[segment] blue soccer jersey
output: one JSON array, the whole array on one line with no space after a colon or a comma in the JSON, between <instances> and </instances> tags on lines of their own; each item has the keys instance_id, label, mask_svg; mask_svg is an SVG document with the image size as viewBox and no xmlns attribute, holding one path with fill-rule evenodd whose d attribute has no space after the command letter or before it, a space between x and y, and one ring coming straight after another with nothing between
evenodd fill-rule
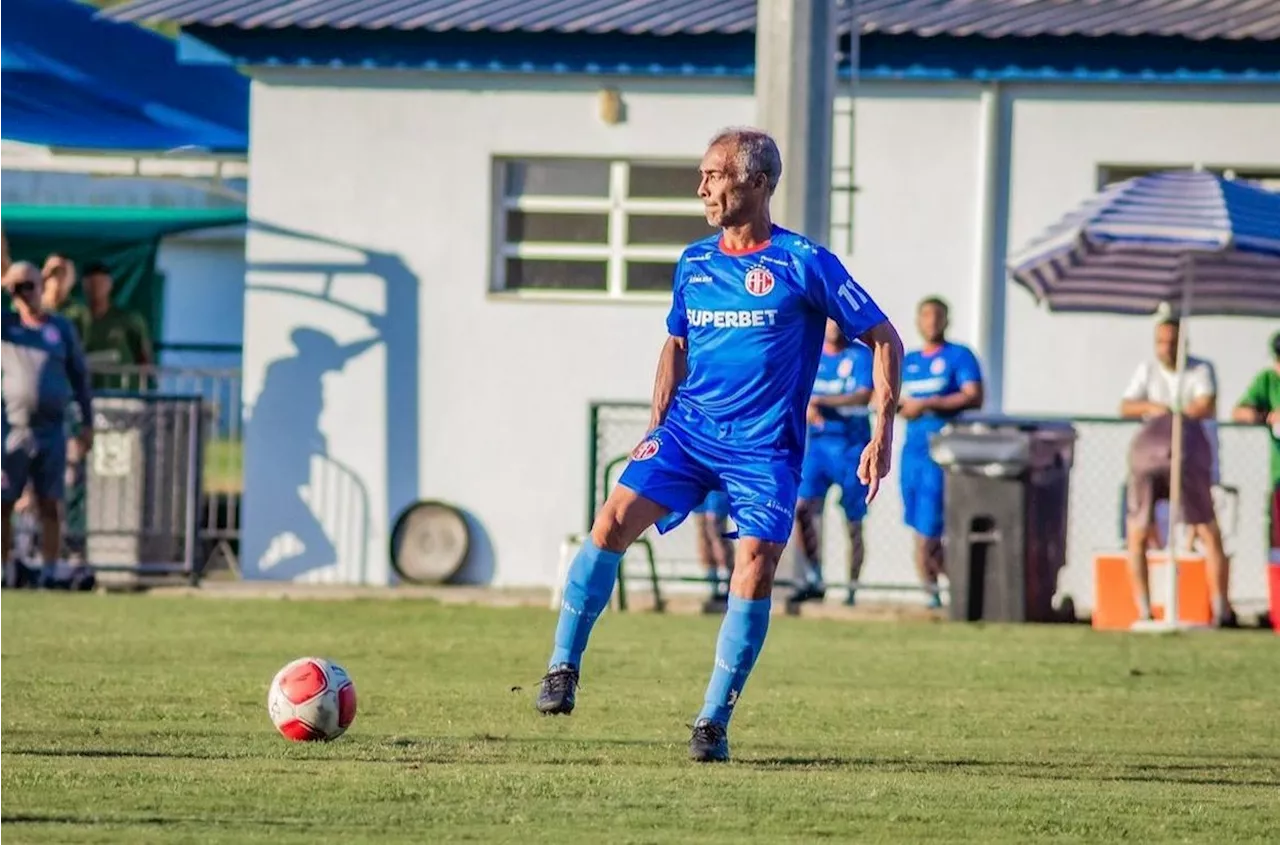
<instances>
[{"instance_id":1,"label":"blue soccer jersey","mask_svg":"<svg viewBox=\"0 0 1280 845\"><path fill-rule=\"evenodd\" d=\"M873 388L872 374L873 354L867 346L858 340L837 353L822 352L812 392L815 397L844 396ZM820 406L820 412L823 419L821 425L809 425L809 438L839 438L854 443L867 444L872 437L868 406L844 406L834 407Z\"/></svg>"},{"instance_id":2,"label":"blue soccer jersey","mask_svg":"<svg viewBox=\"0 0 1280 845\"><path fill-rule=\"evenodd\" d=\"M669 334L688 339L688 369L667 416L671 424L696 439L709 439L755 455L780 455L798 466L805 441L806 412L821 354L826 318L832 317L848 338L856 338L886 318L833 254L800 235L775 226L768 244L745 255L724 251L716 234L687 248L677 266L673 287L673 305L667 320Z\"/></svg>"},{"instance_id":3,"label":"blue soccer jersey","mask_svg":"<svg viewBox=\"0 0 1280 845\"><path fill-rule=\"evenodd\" d=\"M795 233L774 226L770 242L743 255L724 251L718 235L691 245L678 261L673 286L673 304L667 322L670 335L687 338L687 371L664 420L635 451L619 483L666 507L670 512L656 523L660 532L671 530L714 489L727 493L730 515L742 535L779 543L787 542L793 522L806 434L806 412L822 350L826 318L833 317L847 337L858 337L886 318L832 254Z\"/></svg>"},{"instance_id":4,"label":"blue soccer jersey","mask_svg":"<svg viewBox=\"0 0 1280 845\"><path fill-rule=\"evenodd\" d=\"M941 346L927 353L920 349L905 354L903 365L902 396L920 399L932 398L958 393L964 385L982 382L982 375L976 355L965 346L944 341ZM956 413L930 411L907 423L904 451L927 455L930 436L939 431Z\"/></svg>"}]
</instances>

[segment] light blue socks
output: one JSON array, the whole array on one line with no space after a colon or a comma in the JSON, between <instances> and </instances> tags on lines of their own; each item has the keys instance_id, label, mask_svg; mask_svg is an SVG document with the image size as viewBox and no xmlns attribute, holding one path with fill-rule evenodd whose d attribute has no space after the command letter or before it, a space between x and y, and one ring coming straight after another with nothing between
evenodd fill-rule
<instances>
[{"instance_id":1,"label":"light blue socks","mask_svg":"<svg viewBox=\"0 0 1280 845\"><path fill-rule=\"evenodd\" d=\"M593 626L597 618L608 606L616 581L622 554L600 549L588 538L575 557L566 579L559 619L555 635L555 647L549 664L553 666L567 663L578 669Z\"/></svg>"},{"instance_id":2,"label":"light blue socks","mask_svg":"<svg viewBox=\"0 0 1280 845\"><path fill-rule=\"evenodd\" d=\"M771 597L751 600L730 595L726 612L718 637L715 664L699 719L705 718L727 726L733 710L764 644L769 624Z\"/></svg>"}]
</instances>

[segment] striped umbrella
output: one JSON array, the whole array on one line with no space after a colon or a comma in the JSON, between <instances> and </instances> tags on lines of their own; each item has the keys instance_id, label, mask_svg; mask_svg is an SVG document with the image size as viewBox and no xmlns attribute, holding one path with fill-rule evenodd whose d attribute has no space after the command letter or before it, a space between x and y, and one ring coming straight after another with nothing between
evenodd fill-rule
<instances>
[{"instance_id":1,"label":"striped umbrella","mask_svg":"<svg viewBox=\"0 0 1280 845\"><path fill-rule=\"evenodd\" d=\"M1203 315L1280 317L1280 194L1203 171L1169 171L1130 179L1109 187L1058 222L1007 262L1013 278L1053 311L1152 314L1175 310L1180 316ZM1179 520L1184 416L1174 407L1170 501L1171 523ZM1169 525L1169 574L1164 623L1145 627L1165 630L1178 627L1176 544L1180 525ZM1177 359L1179 384L1186 364L1188 332L1183 328Z\"/></svg>"},{"instance_id":2,"label":"striped umbrella","mask_svg":"<svg viewBox=\"0 0 1280 845\"><path fill-rule=\"evenodd\" d=\"M1183 315L1219 315L1280 317L1280 195L1247 182L1229 180L1204 171L1169 171L1130 179L1106 189L1058 222L1009 261L1012 277L1052 310L1146 314L1174 307Z\"/></svg>"}]
</instances>

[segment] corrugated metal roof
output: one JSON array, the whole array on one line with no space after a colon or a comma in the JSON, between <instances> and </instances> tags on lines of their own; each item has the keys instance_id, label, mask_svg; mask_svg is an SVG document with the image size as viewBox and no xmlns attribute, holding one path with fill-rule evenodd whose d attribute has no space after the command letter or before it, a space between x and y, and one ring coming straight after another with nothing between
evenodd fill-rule
<instances>
[{"instance_id":1,"label":"corrugated metal roof","mask_svg":"<svg viewBox=\"0 0 1280 845\"><path fill-rule=\"evenodd\" d=\"M575 32L661 35L750 32L755 26L756 0L135 0L106 13L117 19L250 29L287 27L379 30ZM1280 0L859 0L857 12L864 33L994 37L1140 35L1175 36L1193 39L1280 39ZM853 13L846 4L838 13L851 20Z\"/></svg>"}]
</instances>

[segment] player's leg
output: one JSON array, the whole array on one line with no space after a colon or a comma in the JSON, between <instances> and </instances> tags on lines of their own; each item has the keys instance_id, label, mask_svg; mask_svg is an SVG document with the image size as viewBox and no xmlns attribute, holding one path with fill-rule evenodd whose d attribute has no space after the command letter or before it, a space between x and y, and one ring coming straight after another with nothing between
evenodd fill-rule
<instances>
[{"instance_id":1,"label":"player's leg","mask_svg":"<svg viewBox=\"0 0 1280 845\"><path fill-rule=\"evenodd\" d=\"M43 587L53 587L70 580L68 569L62 559L63 536L62 532L63 502L65 491L66 457L66 442L62 426L36 432L37 450L31 464L31 479L35 495L40 524L40 543L43 565L39 580Z\"/></svg>"},{"instance_id":2,"label":"player's leg","mask_svg":"<svg viewBox=\"0 0 1280 845\"><path fill-rule=\"evenodd\" d=\"M13 537L12 524L15 505L27 486L30 467L30 452L24 443L19 441L7 423L3 426L3 439L4 445L2 479L3 483L0 493L3 509L2 517L4 580L11 586L19 586L19 563L10 559L13 552Z\"/></svg>"},{"instance_id":3,"label":"player's leg","mask_svg":"<svg viewBox=\"0 0 1280 845\"><path fill-rule=\"evenodd\" d=\"M788 466L780 465L743 465L721 474L729 496L731 513L741 535L736 547L735 564L726 613L719 632L713 671L690 742L690 756L701 763L728 760L727 728L733 711L766 640L771 608L771 598L777 566L791 532L798 479Z\"/></svg>"},{"instance_id":4,"label":"player's leg","mask_svg":"<svg viewBox=\"0 0 1280 845\"><path fill-rule=\"evenodd\" d=\"M711 589L711 596L704 606L704 612L721 612L727 595L728 578L732 568L731 549L729 542L724 536L727 529L727 499L721 491L712 491L694 511L696 518L698 555Z\"/></svg>"},{"instance_id":5,"label":"player's leg","mask_svg":"<svg viewBox=\"0 0 1280 845\"><path fill-rule=\"evenodd\" d=\"M1194 534L1200 541L1205 559L1214 625L1225 628L1235 624L1235 615L1229 603L1229 561L1225 552L1221 532L1217 521L1212 493L1211 476L1206 472L1199 472L1198 468L1190 467L1183 474L1182 509L1183 521L1192 529Z\"/></svg>"},{"instance_id":6,"label":"player's leg","mask_svg":"<svg viewBox=\"0 0 1280 845\"><path fill-rule=\"evenodd\" d=\"M1150 594L1147 559L1146 555L1155 515L1155 507L1158 496L1158 480L1151 472L1138 473L1131 471L1126 492L1126 545L1131 586L1140 619L1151 620Z\"/></svg>"},{"instance_id":7,"label":"player's leg","mask_svg":"<svg viewBox=\"0 0 1280 845\"><path fill-rule=\"evenodd\" d=\"M929 593L927 603L930 608L941 608L941 598L938 592L938 577L943 568L941 539L944 513L941 470L927 455L903 455L903 473L904 520L914 533L914 549L917 572L921 583Z\"/></svg>"},{"instance_id":8,"label":"player's leg","mask_svg":"<svg viewBox=\"0 0 1280 845\"><path fill-rule=\"evenodd\" d=\"M794 604L824 597L821 522L826 494L834 482L828 457L820 441L811 440L806 450L801 469L801 477L796 508L795 529L798 535L805 560L802 566L802 582L797 584L787 602Z\"/></svg>"},{"instance_id":9,"label":"player's leg","mask_svg":"<svg viewBox=\"0 0 1280 845\"><path fill-rule=\"evenodd\" d=\"M866 497L869 489L857 478L857 466L861 456L862 446L856 447L845 454L845 468L841 486L841 505L845 516L849 539L849 550L848 571L851 584L846 600L847 605L852 606L856 600L856 584L860 579L865 556L863 537L863 522L867 513Z\"/></svg>"},{"instance_id":10,"label":"player's leg","mask_svg":"<svg viewBox=\"0 0 1280 845\"><path fill-rule=\"evenodd\" d=\"M543 678L536 706L544 714L567 714L573 710L582 657L596 619L607 607L617 579L619 564L626 549L648 528L669 512L688 513L706 493L677 441L655 433L635 454L595 519L590 535L580 548L568 571L548 674ZM648 451L642 447L658 443Z\"/></svg>"}]
</instances>

